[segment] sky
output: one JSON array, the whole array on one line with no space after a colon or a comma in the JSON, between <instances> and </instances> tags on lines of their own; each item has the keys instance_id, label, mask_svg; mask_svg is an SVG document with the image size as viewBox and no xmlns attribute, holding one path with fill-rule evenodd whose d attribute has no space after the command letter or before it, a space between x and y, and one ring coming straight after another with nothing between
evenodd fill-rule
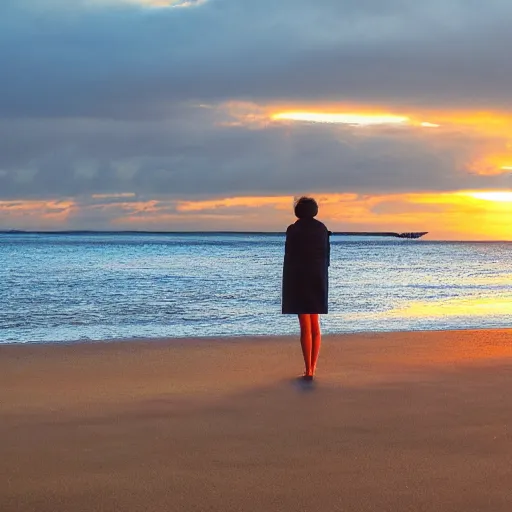
<instances>
[{"instance_id":1,"label":"sky","mask_svg":"<svg viewBox=\"0 0 512 512\"><path fill-rule=\"evenodd\" d=\"M464 240L512 240L512 63L507 52L512 46L512 2L508 0L278 0L1 0L0 11L0 229L61 230L68 229L188 231L194 230L283 231L294 219L293 200L300 195L312 195L320 204L319 218L333 231L428 231L431 239Z\"/></svg>"}]
</instances>

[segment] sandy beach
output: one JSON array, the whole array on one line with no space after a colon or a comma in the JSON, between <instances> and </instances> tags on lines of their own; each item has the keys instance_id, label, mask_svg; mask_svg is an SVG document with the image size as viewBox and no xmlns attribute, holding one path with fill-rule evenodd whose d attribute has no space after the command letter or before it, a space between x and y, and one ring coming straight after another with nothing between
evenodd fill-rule
<instances>
[{"instance_id":1,"label":"sandy beach","mask_svg":"<svg viewBox=\"0 0 512 512\"><path fill-rule=\"evenodd\" d=\"M512 330L464 331L338 335L325 337L316 381L310 387L297 379L303 369L297 338L198 339L40 345L2 345L0 349L0 512L148 511L439 511L512 511Z\"/></svg>"}]
</instances>

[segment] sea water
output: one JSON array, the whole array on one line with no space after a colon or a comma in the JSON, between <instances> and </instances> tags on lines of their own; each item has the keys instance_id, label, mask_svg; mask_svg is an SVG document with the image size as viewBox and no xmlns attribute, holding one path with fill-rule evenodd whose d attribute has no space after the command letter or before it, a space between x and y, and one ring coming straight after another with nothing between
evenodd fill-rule
<instances>
[{"instance_id":1,"label":"sea water","mask_svg":"<svg viewBox=\"0 0 512 512\"><path fill-rule=\"evenodd\" d=\"M0 234L0 343L175 337L263 335L298 333L297 317L280 313L282 267L284 251L284 234L184 233L178 234L115 233L36 234ZM321 317L323 333L373 331L459 329L512 326L512 243L450 242L332 236L331 243L329 314Z\"/></svg>"}]
</instances>

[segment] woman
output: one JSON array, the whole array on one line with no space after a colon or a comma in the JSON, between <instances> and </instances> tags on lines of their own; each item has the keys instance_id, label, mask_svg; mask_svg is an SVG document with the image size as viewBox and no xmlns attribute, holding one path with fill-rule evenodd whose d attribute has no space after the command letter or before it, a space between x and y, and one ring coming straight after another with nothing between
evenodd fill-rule
<instances>
[{"instance_id":1,"label":"woman","mask_svg":"<svg viewBox=\"0 0 512 512\"><path fill-rule=\"evenodd\" d=\"M301 333L300 337L305 366L304 378L311 381L315 373L321 342L321 334L319 322L319 314L326 314L328 310L328 270L330 255L329 232L324 224L314 218L318 213L318 206L315 200L309 197L301 197L295 204L294 211L298 220L287 228L286 237L283 274L282 307L282 314L298 314Z\"/></svg>"}]
</instances>

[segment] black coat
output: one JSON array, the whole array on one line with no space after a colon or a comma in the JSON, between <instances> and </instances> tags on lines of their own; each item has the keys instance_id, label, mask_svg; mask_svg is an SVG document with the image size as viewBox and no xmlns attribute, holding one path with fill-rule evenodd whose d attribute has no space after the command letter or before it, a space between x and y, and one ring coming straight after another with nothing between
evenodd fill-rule
<instances>
[{"instance_id":1,"label":"black coat","mask_svg":"<svg viewBox=\"0 0 512 512\"><path fill-rule=\"evenodd\" d=\"M300 219L288 227L286 234L286 239L283 271L282 294L282 314L305 314L309 313L326 314L328 310L328 268L330 261L330 251L329 232L324 224L313 218L308 219Z\"/></svg>"}]
</instances>

